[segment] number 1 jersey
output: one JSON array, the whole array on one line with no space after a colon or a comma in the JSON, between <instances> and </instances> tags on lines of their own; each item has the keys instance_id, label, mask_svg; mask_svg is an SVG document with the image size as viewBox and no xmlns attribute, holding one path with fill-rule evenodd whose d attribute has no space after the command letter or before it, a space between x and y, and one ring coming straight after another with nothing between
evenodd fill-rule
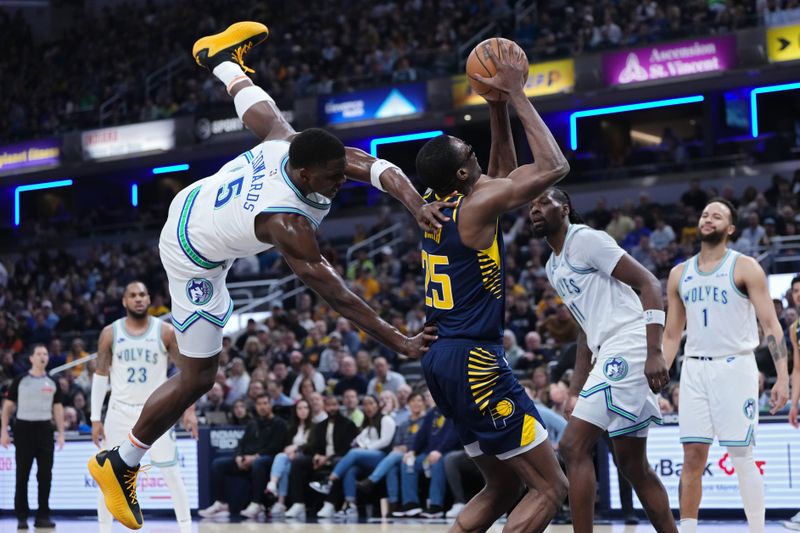
<instances>
[{"instance_id":1,"label":"number 1 jersey","mask_svg":"<svg viewBox=\"0 0 800 533\"><path fill-rule=\"evenodd\" d=\"M465 245L460 238L458 227L459 207L464 196L457 193L444 200L458 204L443 211L451 220L442 223L442 229L434 233L424 232L422 242L422 264L425 276L425 288L426 322L437 326L439 338L459 338L501 343L505 324L505 297L504 246L499 224L495 224L495 234L492 244L485 250L475 250ZM424 198L430 202L435 199L432 192Z\"/></svg>"}]
</instances>

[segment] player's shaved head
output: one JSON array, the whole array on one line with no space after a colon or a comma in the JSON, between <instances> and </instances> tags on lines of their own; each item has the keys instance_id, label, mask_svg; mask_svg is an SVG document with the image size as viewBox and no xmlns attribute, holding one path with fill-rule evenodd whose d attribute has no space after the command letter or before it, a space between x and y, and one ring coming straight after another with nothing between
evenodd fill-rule
<instances>
[{"instance_id":1,"label":"player's shaved head","mask_svg":"<svg viewBox=\"0 0 800 533\"><path fill-rule=\"evenodd\" d=\"M328 162L340 159L345 157L345 148L341 140L332 134L320 128L309 128L296 136L291 142L289 149L289 161L291 166L296 169L305 168L311 168L325 166Z\"/></svg>"},{"instance_id":2,"label":"player's shaved head","mask_svg":"<svg viewBox=\"0 0 800 533\"><path fill-rule=\"evenodd\" d=\"M125 285L124 295L127 296L134 293L141 293L150 294L145 283L139 280L134 280Z\"/></svg>"},{"instance_id":3,"label":"player's shaved head","mask_svg":"<svg viewBox=\"0 0 800 533\"><path fill-rule=\"evenodd\" d=\"M426 187L432 190L438 195L445 195L455 191L461 183L471 183L479 178L481 172L480 167L474 159L474 153L471 147L459 138L447 135L440 135L427 142L419 151L415 161L418 178Z\"/></svg>"}]
</instances>

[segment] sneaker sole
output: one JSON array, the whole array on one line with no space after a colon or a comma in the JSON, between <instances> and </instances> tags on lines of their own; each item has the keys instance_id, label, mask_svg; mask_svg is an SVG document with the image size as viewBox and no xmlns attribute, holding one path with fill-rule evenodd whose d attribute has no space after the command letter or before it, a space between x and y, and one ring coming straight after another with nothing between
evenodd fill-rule
<instances>
[{"instance_id":1,"label":"sneaker sole","mask_svg":"<svg viewBox=\"0 0 800 533\"><path fill-rule=\"evenodd\" d=\"M192 54L197 64L205 68L207 60L224 50L241 45L250 40L253 41L254 46L264 41L269 36L269 30L265 25L257 22L246 21L235 23L222 32L201 38L195 42L192 50Z\"/></svg>"},{"instance_id":2,"label":"sneaker sole","mask_svg":"<svg viewBox=\"0 0 800 533\"><path fill-rule=\"evenodd\" d=\"M143 519L140 514L138 519L129 508L127 499L114 473L110 460L107 460L105 465L101 467L94 456L90 458L87 466L90 474L97 484L103 494L105 504L111 514L122 524L126 527L133 530L137 530L141 528L143 524ZM108 477L112 480L107 482Z\"/></svg>"}]
</instances>

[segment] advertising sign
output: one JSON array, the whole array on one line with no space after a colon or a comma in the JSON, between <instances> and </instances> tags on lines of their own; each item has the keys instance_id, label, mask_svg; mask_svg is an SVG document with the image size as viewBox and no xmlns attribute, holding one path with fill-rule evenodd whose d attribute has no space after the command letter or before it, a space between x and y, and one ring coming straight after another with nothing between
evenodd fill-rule
<instances>
[{"instance_id":1,"label":"advertising sign","mask_svg":"<svg viewBox=\"0 0 800 533\"><path fill-rule=\"evenodd\" d=\"M800 59L800 24L786 26L774 27L767 29L767 48L768 58L770 62L777 62L795 60Z\"/></svg>"},{"instance_id":2,"label":"advertising sign","mask_svg":"<svg viewBox=\"0 0 800 533\"><path fill-rule=\"evenodd\" d=\"M96 510L98 489L86 466L88 458L99 451L89 439L82 441L67 441L63 449L54 451L54 461L50 505L52 510ZM173 509L173 504L165 480L157 468L153 467L150 471L140 474L137 485L138 498L143 509ZM180 470L187 492L190 508L198 508L198 475L197 442L190 438L177 439ZM15 452L12 445L7 449L0 447L0 510L14 510L15 476ZM37 500L36 466L34 465L28 484L28 494L29 504L35 508ZM150 463L149 454L143 459L142 464Z\"/></svg>"},{"instance_id":3,"label":"advertising sign","mask_svg":"<svg viewBox=\"0 0 800 533\"><path fill-rule=\"evenodd\" d=\"M340 124L413 115L425 112L427 101L427 88L423 82L403 85L386 87L377 89L338 94L320 98L320 116L324 116L327 124Z\"/></svg>"},{"instance_id":4,"label":"advertising sign","mask_svg":"<svg viewBox=\"0 0 800 533\"><path fill-rule=\"evenodd\" d=\"M603 68L606 85L615 85L626 84L727 70L734 67L736 62L736 43L735 36L712 37L664 44L630 50L608 53L603 56Z\"/></svg>"},{"instance_id":5,"label":"advertising sign","mask_svg":"<svg viewBox=\"0 0 800 533\"><path fill-rule=\"evenodd\" d=\"M23 169L28 169L58 165L60 161L60 140L56 139L42 140L32 141L0 147L0 174L10 173L19 171Z\"/></svg>"},{"instance_id":6,"label":"advertising sign","mask_svg":"<svg viewBox=\"0 0 800 533\"><path fill-rule=\"evenodd\" d=\"M575 81L574 59L564 59L530 65L528 79L525 86L525 94L530 97L566 92L570 92L574 89ZM486 104L485 100L479 95L474 93L466 75L452 76L452 90L453 104L455 108Z\"/></svg>"},{"instance_id":7,"label":"advertising sign","mask_svg":"<svg viewBox=\"0 0 800 533\"><path fill-rule=\"evenodd\" d=\"M227 105L220 108L208 108L198 112L195 116L195 124L194 128L195 136L198 141L204 141L244 131L245 127L241 119L237 116L231 106ZM294 114L293 110L282 110L280 112L289 123L294 122Z\"/></svg>"},{"instance_id":8,"label":"advertising sign","mask_svg":"<svg viewBox=\"0 0 800 533\"><path fill-rule=\"evenodd\" d=\"M175 146L175 122L171 119L93 130L82 133L82 146L84 159L91 160L132 155L148 152L172 150Z\"/></svg>"},{"instance_id":9,"label":"advertising sign","mask_svg":"<svg viewBox=\"0 0 800 533\"><path fill-rule=\"evenodd\" d=\"M754 453L756 465L764 478L766 509L795 509L800 501L800 459L800 432L785 423L763 423L758 426ZM679 509L678 487L683 459L683 452L677 425L652 427L648 435L647 452L650 463L666 488L672 509ZM743 509L734 468L726 448L714 443L710 448L708 462L703 475L703 495L702 508L707 509ZM609 459L609 476L612 508L621 509L618 490L618 471ZM634 492L634 507L641 509L641 504Z\"/></svg>"}]
</instances>

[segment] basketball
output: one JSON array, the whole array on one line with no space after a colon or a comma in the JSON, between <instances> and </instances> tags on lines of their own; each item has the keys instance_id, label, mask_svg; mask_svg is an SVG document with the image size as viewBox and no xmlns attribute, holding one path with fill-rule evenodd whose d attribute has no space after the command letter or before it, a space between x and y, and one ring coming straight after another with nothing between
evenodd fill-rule
<instances>
[{"instance_id":1,"label":"basketball","mask_svg":"<svg viewBox=\"0 0 800 533\"><path fill-rule=\"evenodd\" d=\"M476 93L488 101L502 101L506 99L507 95L491 87L472 78L471 75L476 74L485 77L493 77L496 73L496 68L489 51L491 49L495 56L501 57L501 54L508 53L521 56L527 63L527 58L522 48L513 41L503 38L496 37L487 39L476 45L467 58L466 71L470 85ZM527 80L528 72L526 71L524 80Z\"/></svg>"}]
</instances>

